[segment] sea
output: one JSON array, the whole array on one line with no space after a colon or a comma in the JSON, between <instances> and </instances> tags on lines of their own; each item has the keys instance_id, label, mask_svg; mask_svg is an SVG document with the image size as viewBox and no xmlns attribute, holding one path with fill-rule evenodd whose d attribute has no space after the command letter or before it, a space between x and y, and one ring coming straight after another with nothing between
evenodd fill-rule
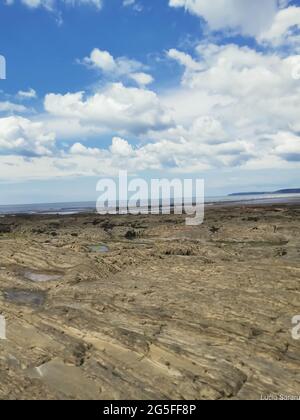
<instances>
[{"instance_id":1,"label":"sea","mask_svg":"<svg viewBox=\"0 0 300 420\"><path fill-rule=\"evenodd\" d=\"M79 202L57 203L28 204L16 205L0 205L0 216L24 214L31 215L35 214L48 215L70 215L82 213L91 213L96 212L96 202ZM206 206L221 205L229 205L273 204L300 203L300 194L260 194L254 195L249 195L220 196L212 197L206 197L205 202ZM148 209L147 202L140 203L140 208L145 210L141 212L147 213ZM125 205L120 204L119 213L125 213ZM162 201L159 205L166 206ZM159 208L158 203L157 206Z\"/></svg>"}]
</instances>

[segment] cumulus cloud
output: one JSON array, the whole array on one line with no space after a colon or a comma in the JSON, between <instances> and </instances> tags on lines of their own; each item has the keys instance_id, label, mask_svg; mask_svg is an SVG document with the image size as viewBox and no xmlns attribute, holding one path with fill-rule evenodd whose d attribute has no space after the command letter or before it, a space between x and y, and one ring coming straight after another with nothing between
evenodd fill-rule
<instances>
[{"instance_id":1,"label":"cumulus cloud","mask_svg":"<svg viewBox=\"0 0 300 420\"><path fill-rule=\"evenodd\" d=\"M184 8L189 12L203 19L212 31L231 31L256 38L258 42L272 45L274 48L283 45L290 47L296 45L300 50L300 7L294 6L289 6L290 0L219 0L169 0L170 7L177 8Z\"/></svg>"},{"instance_id":2,"label":"cumulus cloud","mask_svg":"<svg viewBox=\"0 0 300 420\"><path fill-rule=\"evenodd\" d=\"M190 98L193 98L194 110L203 109L222 119L233 129L241 135L251 133L251 130L257 132L267 132L291 128L298 123L298 110L300 106L300 83L293 76L295 63L300 57L294 56L283 58L275 54L263 54L247 47L240 47L234 44L222 46L201 44L196 49L197 59L193 58L193 66L188 60L185 64L181 92L181 102L177 100L179 93L175 90L174 95L170 95L165 98L165 104L175 110L173 116L178 120L186 123L189 117L194 118L193 110L189 108ZM187 106L184 110L180 109L183 102ZM183 117L187 107L189 111L185 118ZM199 66L198 70L195 65L195 61Z\"/></svg>"},{"instance_id":3,"label":"cumulus cloud","mask_svg":"<svg viewBox=\"0 0 300 420\"><path fill-rule=\"evenodd\" d=\"M100 156L102 155L101 150L97 148L93 148L87 147L78 142L77 141L70 149L70 153L71 155L88 156Z\"/></svg>"},{"instance_id":4,"label":"cumulus cloud","mask_svg":"<svg viewBox=\"0 0 300 420\"><path fill-rule=\"evenodd\" d=\"M98 163L107 167L110 165L114 170L121 169L126 169L130 172L135 172L147 170L163 170L176 173L181 172L206 170L212 168L220 168L236 166L250 159L251 152L246 142L241 140L222 142L209 142L208 136L206 140L192 132L185 131L179 127L172 130L173 132L165 133L165 137L153 141L134 148L130 145L128 141L122 138L113 138L112 143L108 150L88 148L82 144L75 144L71 149L72 154L78 156L89 156L98 157Z\"/></svg>"},{"instance_id":5,"label":"cumulus cloud","mask_svg":"<svg viewBox=\"0 0 300 420\"><path fill-rule=\"evenodd\" d=\"M148 74L141 72L139 73L132 73L130 76L130 78L134 80L139 86L146 86L152 83L153 83L154 80L152 76Z\"/></svg>"},{"instance_id":6,"label":"cumulus cloud","mask_svg":"<svg viewBox=\"0 0 300 420\"><path fill-rule=\"evenodd\" d=\"M201 44L196 47L193 56L174 48L167 52L168 59L175 61L183 68L181 86L159 96L150 90L126 87L121 83L112 83L90 97L81 92L63 95L48 94L45 99L45 110L54 117L64 119L75 119L81 126L100 127L108 132L118 133L108 148L86 146L80 141L74 144L62 159L70 164L70 171L98 174L100 170L105 173L123 169L133 172L148 170L162 170L175 173L188 173L216 169L241 167L250 169L296 167L299 163L299 138L297 134L299 127L300 87L299 82L293 75L294 66L300 57L296 55L284 57L274 53L262 53L250 48L236 45ZM134 148L124 136L138 135L141 142ZM114 60L107 58L105 66L112 67Z\"/></svg>"},{"instance_id":7,"label":"cumulus cloud","mask_svg":"<svg viewBox=\"0 0 300 420\"><path fill-rule=\"evenodd\" d=\"M54 133L46 132L41 122L33 122L30 120L22 117L12 116L13 117L0 118L0 153L10 155L37 156L52 155L55 147L55 142L56 138Z\"/></svg>"},{"instance_id":8,"label":"cumulus cloud","mask_svg":"<svg viewBox=\"0 0 300 420\"><path fill-rule=\"evenodd\" d=\"M35 177L91 175L112 175L119 169L127 169L131 172L150 170L160 170L168 172L196 173L210 169L237 168L257 169L264 168L299 168L300 162L299 114L300 104L300 57L297 47L297 32L298 8L270 1L255 3L241 1L215 0L217 2L169 0L172 7L185 6L187 10L204 18L213 30L228 29L238 30L245 34L255 36L258 42L274 47L257 49L234 44L218 45L202 41L191 54L173 47L167 53L167 59L182 69L181 85L157 94L148 87L154 80L141 62L123 57L113 57L108 51L95 49L83 60L84 64L101 72L107 83L89 95L83 91L62 94L50 93L45 96L44 105L45 113L35 116L35 121L19 117L0 118L0 175L24 172ZM0 102L0 112L22 112L27 108L8 102ZM19 99L30 99L35 97L35 91L30 90L18 94ZM112 138L111 144L105 148L100 143L103 134ZM254 15L253 3L262 10L262 17L248 18ZM56 147L62 139L71 141L71 146ZM280 52L275 48L288 44L290 49ZM93 148L88 141L93 135ZM272 11L265 17L265 10ZM133 80L137 87L131 87ZM229 7L230 15L224 5Z\"/></svg>"},{"instance_id":9,"label":"cumulus cloud","mask_svg":"<svg viewBox=\"0 0 300 420\"><path fill-rule=\"evenodd\" d=\"M153 82L153 77L145 72L147 68L141 63L139 61L130 59L126 57L121 57L115 58L107 51L96 48L91 51L90 56L86 57L81 61L79 59L79 62L84 64L89 67L99 70L107 77L113 79L119 79L123 77L131 79L135 81L139 85L147 85Z\"/></svg>"},{"instance_id":10,"label":"cumulus cloud","mask_svg":"<svg viewBox=\"0 0 300 420\"><path fill-rule=\"evenodd\" d=\"M166 110L161 104L157 95L150 90L126 87L121 83L113 83L91 96L86 97L83 92L69 93L64 95L56 94L48 94L45 98L45 108L47 112L53 116L63 118L71 118L79 121L83 125L95 125L99 127L104 131L114 131L118 133L134 133L132 134L144 133L150 130L160 130L172 124L172 121Z\"/></svg>"},{"instance_id":11,"label":"cumulus cloud","mask_svg":"<svg viewBox=\"0 0 300 420\"><path fill-rule=\"evenodd\" d=\"M282 45L286 45L290 47L296 47L300 49L300 7L292 6L279 11L275 17L270 27L259 35L258 40L263 43L267 43L277 47Z\"/></svg>"},{"instance_id":12,"label":"cumulus cloud","mask_svg":"<svg viewBox=\"0 0 300 420\"><path fill-rule=\"evenodd\" d=\"M42 160L52 176L99 175L113 175L121 168L133 173L148 170L159 170L171 173L196 173L210 169L234 168L238 167L247 169L299 167L299 126L300 88L299 81L292 76L295 63L300 57L296 55L283 57L275 53L262 53L250 48L231 45L200 44L195 49L193 56L175 49L170 50L167 54L169 60L176 61L183 69L181 86L160 95L144 88L127 87L121 83L111 83L91 95L81 92L46 95L44 103L46 114L39 123L17 118L0 120L1 150L5 156L6 168L10 172L9 155L30 156L34 176L43 176L44 169L39 162ZM102 148L100 140L97 148L86 145L83 139L103 133L112 134L112 141L110 147ZM73 136L78 139L68 148L58 151L55 140L65 130L70 140ZM19 172L28 167L28 162L17 159ZM134 148L130 141L132 135L139 140Z\"/></svg>"},{"instance_id":13,"label":"cumulus cloud","mask_svg":"<svg viewBox=\"0 0 300 420\"><path fill-rule=\"evenodd\" d=\"M224 30L228 29L237 30L245 35L257 36L267 27L271 25L279 6L279 2L276 0L226 0L169 0L169 6L176 8L184 8L191 13L203 18L212 30Z\"/></svg>"},{"instance_id":14,"label":"cumulus cloud","mask_svg":"<svg viewBox=\"0 0 300 420\"><path fill-rule=\"evenodd\" d=\"M170 49L167 53L168 57L175 60L180 64L185 67L191 70L199 70L202 68L201 64L197 62L188 54L183 52L176 49Z\"/></svg>"},{"instance_id":15,"label":"cumulus cloud","mask_svg":"<svg viewBox=\"0 0 300 420\"><path fill-rule=\"evenodd\" d=\"M293 134L289 132L280 132L275 135L271 137L275 146L275 154L281 158L289 162L300 162L300 136Z\"/></svg>"},{"instance_id":16,"label":"cumulus cloud","mask_svg":"<svg viewBox=\"0 0 300 420\"><path fill-rule=\"evenodd\" d=\"M118 64L116 62L113 56L107 51L103 51L96 48L91 53L89 57L84 58L83 62L88 65L90 65L101 70L106 73L110 72L114 72L117 71Z\"/></svg>"},{"instance_id":17,"label":"cumulus cloud","mask_svg":"<svg viewBox=\"0 0 300 420\"><path fill-rule=\"evenodd\" d=\"M249 167L257 169L266 167L282 167L299 163L298 155L299 141L298 135L299 129L300 89L299 78L295 77L295 65L300 62L300 56L292 55L285 57L274 53L262 53L248 47L241 47L237 45L219 45L203 43L196 47L194 57L177 50L172 50L167 53L168 58L174 60L184 69L180 88L167 93L161 99L165 106L169 108L172 116L178 125L176 130L168 130L170 140L176 137L184 140L195 149L202 151L202 155L197 158L202 162L204 155L206 164L218 167L223 165ZM194 143L198 137L198 146ZM208 116L199 118L199 115ZM191 151L191 156L196 153Z\"/></svg>"},{"instance_id":18,"label":"cumulus cloud","mask_svg":"<svg viewBox=\"0 0 300 420\"><path fill-rule=\"evenodd\" d=\"M118 137L114 137L112 140L112 144L110 148L111 153L115 155L119 155L121 157L129 157L133 155L133 149L131 145L127 141L123 139Z\"/></svg>"}]
</instances>

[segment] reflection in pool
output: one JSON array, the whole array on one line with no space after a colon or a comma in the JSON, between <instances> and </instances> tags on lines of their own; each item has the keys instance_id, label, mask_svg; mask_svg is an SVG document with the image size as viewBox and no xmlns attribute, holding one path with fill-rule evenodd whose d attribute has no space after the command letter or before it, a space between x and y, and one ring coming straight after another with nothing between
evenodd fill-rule
<instances>
[{"instance_id":1,"label":"reflection in pool","mask_svg":"<svg viewBox=\"0 0 300 420\"><path fill-rule=\"evenodd\" d=\"M26 279L35 282L45 282L58 280L63 276L59 274L42 273L29 271L25 271L24 276Z\"/></svg>"},{"instance_id":2,"label":"reflection in pool","mask_svg":"<svg viewBox=\"0 0 300 420\"><path fill-rule=\"evenodd\" d=\"M105 245L99 244L101 245L93 245L89 246L89 250L92 252L99 253L105 253L109 252L109 248Z\"/></svg>"}]
</instances>

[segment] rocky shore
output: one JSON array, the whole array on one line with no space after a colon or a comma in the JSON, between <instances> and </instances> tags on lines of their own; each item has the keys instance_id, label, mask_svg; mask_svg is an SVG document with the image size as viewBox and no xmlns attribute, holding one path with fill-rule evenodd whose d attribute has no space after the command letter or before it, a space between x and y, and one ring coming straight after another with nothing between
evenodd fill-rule
<instances>
[{"instance_id":1,"label":"rocky shore","mask_svg":"<svg viewBox=\"0 0 300 420\"><path fill-rule=\"evenodd\" d=\"M60 216L5 216L0 219L0 314L6 318L7 340L0 340L0 399L258 399L280 394L288 396L300 395L300 342L292 338L292 318L300 313L300 204L274 206L214 207L207 209L204 225L196 227L187 227L183 216L102 216L91 214Z\"/></svg>"}]
</instances>

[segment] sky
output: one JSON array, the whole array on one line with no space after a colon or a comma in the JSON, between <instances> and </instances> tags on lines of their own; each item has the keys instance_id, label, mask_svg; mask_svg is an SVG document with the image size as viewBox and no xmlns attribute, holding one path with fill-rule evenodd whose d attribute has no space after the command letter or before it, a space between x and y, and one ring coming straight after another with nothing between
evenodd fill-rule
<instances>
[{"instance_id":1,"label":"sky","mask_svg":"<svg viewBox=\"0 0 300 420\"><path fill-rule=\"evenodd\" d=\"M126 169L131 177L156 178L204 178L207 196L217 196L239 191L261 191L300 187L300 0L83 0L0 0L0 204L14 204L95 200L96 184L101 177L116 177L119 170Z\"/></svg>"}]
</instances>

